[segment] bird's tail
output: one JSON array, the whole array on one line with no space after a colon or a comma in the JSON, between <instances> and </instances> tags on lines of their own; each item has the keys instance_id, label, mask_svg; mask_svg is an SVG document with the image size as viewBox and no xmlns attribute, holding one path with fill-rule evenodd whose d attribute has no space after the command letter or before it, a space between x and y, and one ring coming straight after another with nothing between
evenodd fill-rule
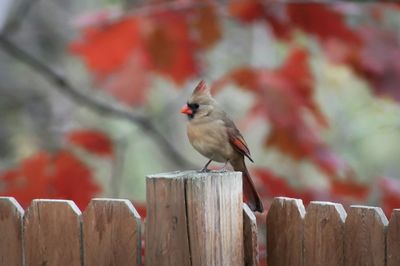
<instances>
[{"instance_id":1,"label":"bird's tail","mask_svg":"<svg viewBox=\"0 0 400 266\"><path fill-rule=\"evenodd\" d=\"M242 180L243 184L243 192L246 199L247 197L247 203L252 211L264 212L263 211L263 205L258 194L256 190L253 182L248 171L244 161L244 157L242 159L231 162L232 166L233 167L235 171L239 171L242 172L243 178Z\"/></svg>"}]
</instances>

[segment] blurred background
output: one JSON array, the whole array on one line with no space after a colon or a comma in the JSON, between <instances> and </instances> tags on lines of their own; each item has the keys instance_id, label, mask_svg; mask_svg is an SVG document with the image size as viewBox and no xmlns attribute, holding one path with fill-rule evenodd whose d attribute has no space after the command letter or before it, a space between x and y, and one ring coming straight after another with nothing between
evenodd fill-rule
<instances>
[{"instance_id":1,"label":"blurred background","mask_svg":"<svg viewBox=\"0 0 400 266\"><path fill-rule=\"evenodd\" d=\"M255 163L248 165L267 208L271 199L276 196L300 197L306 205L311 200L325 200L351 204L365 204L383 207L387 215L400 205L400 5L392 3L284 3L252 0L212 1L178 0L174 1L104 0L1 0L0 8L0 195L13 196L25 207L35 198L72 198L83 211L91 197L114 197L131 199L144 217L145 176L153 173L187 169L200 169L206 161L190 145L186 136L186 117L178 112L197 83L203 78L212 89L213 94L237 124L249 145Z\"/></svg>"}]
</instances>

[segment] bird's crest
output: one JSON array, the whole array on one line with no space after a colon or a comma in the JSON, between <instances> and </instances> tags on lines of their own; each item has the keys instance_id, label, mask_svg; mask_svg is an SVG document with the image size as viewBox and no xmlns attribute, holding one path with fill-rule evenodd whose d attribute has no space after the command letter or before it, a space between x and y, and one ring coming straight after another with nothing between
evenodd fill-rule
<instances>
[{"instance_id":1,"label":"bird's crest","mask_svg":"<svg viewBox=\"0 0 400 266\"><path fill-rule=\"evenodd\" d=\"M204 80L201 80L194 90L193 93L193 94L197 94L210 93L210 89L206 84Z\"/></svg>"}]
</instances>

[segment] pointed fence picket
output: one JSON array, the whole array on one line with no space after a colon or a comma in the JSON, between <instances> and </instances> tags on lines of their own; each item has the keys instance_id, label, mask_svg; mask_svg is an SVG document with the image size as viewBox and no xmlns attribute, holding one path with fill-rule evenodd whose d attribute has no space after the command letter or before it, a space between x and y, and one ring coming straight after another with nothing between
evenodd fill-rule
<instances>
[{"instance_id":1,"label":"pointed fence picket","mask_svg":"<svg viewBox=\"0 0 400 266\"><path fill-rule=\"evenodd\" d=\"M245 203L243 206L243 219L244 253L244 266L259 266L258 260L259 262L258 249L257 228L256 217L250 209Z\"/></svg>"},{"instance_id":2,"label":"pointed fence picket","mask_svg":"<svg viewBox=\"0 0 400 266\"><path fill-rule=\"evenodd\" d=\"M343 265L344 261L344 224L346 217L346 213L342 205L328 202L319 202L315 201L310 203L306 210L306 214L304 220L304 264L317 266L322 265L326 266L335 265Z\"/></svg>"},{"instance_id":3,"label":"pointed fence picket","mask_svg":"<svg viewBox=\"0 0 400 266\"><path fill-rule=\"evenodd\" d=\"M13 265L18 266L23 265L22 242L22 220L24 211L17 201L13 198L5 197L0 197L0 265Z\"/></svg>"},{"instance_id":4,"label":"pointed fence picket","mask_svg":"<svg viewBox=\"0 0 400 266\"><path fill-rule=\"evenodd\" d=\"M176 265L175 262L180 261L182 266L189 265L202 265L202 260L207 261L207 265L259 265L256 217L245 204L241 210L240 177L233 173L211 174L213 178L206 178L207 174L184 174L177 172L148 178L147 187L148 194L147 201L149 208L146 221L149 231L145 234L148 245L147 262L146 266L161 265ZM118 199L93 199L82 213L72 201L64 200L33 200L30 206L24 211L15 199L8 197L0 197L0 265L80 265L142 265L143 248L142 243L143 222L130 201ZM277 197L271 204L266 218L267 246L267 258L261 258L271 266L281 265L300 266L320 266L369 265L396 266L400 265L400 209L394 209L389 222L380 208L364 206L351 206L345 210L341 204L326 202L312 202L305 208L301 200L282 197ZM182 257L176 257L184 250L192 253ZM155 256L160 253L166 260L148 256ZM226 258L224 254L231 254L232 258ZM167 252L172 252L177 255L169 256ZM183 248L177 251L175 247Z\"/></svg>"},{"instance_id":5,"label":"pointed fence picket","mask_svg":"<svg viewBox=\"0 0 400 266\"><path fill-rule=\"evenodd\" d=\"M389 224L387 232L387 266L396 266L400 265L400 209L395 209L392 213Z\"/></svg>"},{"instance_id":6,"label":"pointed fence picket","mask_svg":"<svg viewBox=\"0 0 400 266\"><path fill-rule=\"evenodd\" d=\"M127 200L111 199L92 199L82 216L83 228L83 237L84 265L92 266L103 265L115 265L126 266L124 265L140 266L141 246L140 216L134 208L131 202Z\"/></svg>"},{"instance_id":7,"label":"pointed fence picket","mask_svg":"<svg viewBox=\"0 0 400 266\"><path fill-rule=\"evenodd\" d=\"M25 213L23 224L23 234L24 238L23 245L24 255L26 265L61 265L80 266L82 256L81 252L82 248L81 237L80 211L73 201L63 200L34 200Z\"/></svg>"},{"instance_id":8,"label":"pointed fence picket","mask_svg":"<svg viewBox=\"0 0 400 266\"><path fill-rule=\"evenodd\" d=\"M291 265L293 266L302 265L303 261L303 235L305 210L301 200L281 197L275 199L271 205L267 217L267 257L268 265Z\"/></svg>"},{"instance_id":9,"label":"pointed fence picket","mask_svg":"<svg viewBox=\"0 0 400 266\"><path fill-rule=\"evenodd\" d=\"M380 208L363 206L351 206L345 224L345 230L344 228L345 237L344 241L345 245L345 265L385 265L386 238L385 233L388 222L387 219Z\"/></svg>"}]
</instances>

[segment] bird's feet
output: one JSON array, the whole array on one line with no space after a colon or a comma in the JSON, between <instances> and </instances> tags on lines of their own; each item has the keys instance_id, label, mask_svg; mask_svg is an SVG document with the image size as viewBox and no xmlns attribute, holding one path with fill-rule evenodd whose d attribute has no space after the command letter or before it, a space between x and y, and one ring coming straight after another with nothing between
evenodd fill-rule
<instances>
[{"instance_id":1,"label":"bird's feet","mask_svg":"<svg viewBox=\"0 0 400 266\"><path fill-rule=\"evenodd\" d=\"M206 164L199 172L202 173L210 172L210 169L209 171L208 166L212 161L213 160L209 160Z\"/></svg>"},{"instance_id":2,"label":"bird's feet","mask_svg":"<svg viewBox=\"0 0 400 266\"><path fill-rule=\"evenodd\" d=\"M212 171L206 167L204 167L200 170L198 171L201 173L206 173Z\"/></svg>"},{"instance_id":3,"label":"bird's feet","mask_svg":"<svg viewBox=\"0 0 400 266\"><path fill-rule=\"evenodd\" d=\"M223 167L218 170L220 172L227 172L228 171L227 167L228 161L226 161Z\"/></svg>"}]
</instances>

